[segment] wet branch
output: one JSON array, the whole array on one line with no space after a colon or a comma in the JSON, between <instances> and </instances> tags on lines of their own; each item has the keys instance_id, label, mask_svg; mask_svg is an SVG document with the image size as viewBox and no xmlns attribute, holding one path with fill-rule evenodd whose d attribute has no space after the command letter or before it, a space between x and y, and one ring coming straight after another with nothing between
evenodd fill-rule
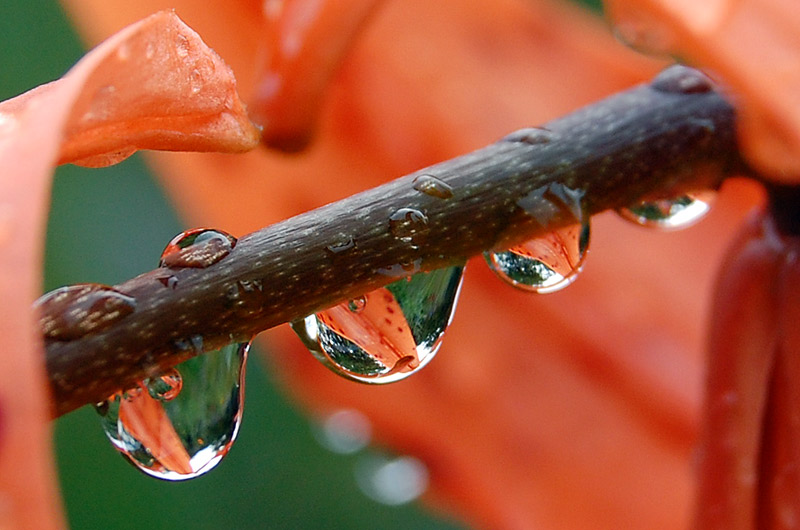
<instances>
[{"instance_id":1,"label":"wet branch","mask_svg":"<svg viewBox=\"0 0 800 530\"><path fill-rule=\"evenodd\" d=\"M260 230L241 238L227 257L206 268L158 268L114 287L135 299L136 309L105 329L68 340L46 340L46 357L56 416L101 400L119 389L199 353L188 346L200 337L206 350L253 334L362 294L408 274L460 263L486 249L502 249L573 221L572 214L543 199L542 191L577 190L583 194L583 206L588 215L631 204L639 199L716 185L739 166L732 108L689 69L664 73L651 84L635 88L548 123L541 129L523 130L477 151L429 167L386 184ZM428 217L425 230L414 235L413 245L392 233L388 217L401 208L414 208ZM413 185L415 177L430 175L452 187L452 194L419 192ZM536 221L547 217L546 226Z\"/></svg>"}]
</instances>

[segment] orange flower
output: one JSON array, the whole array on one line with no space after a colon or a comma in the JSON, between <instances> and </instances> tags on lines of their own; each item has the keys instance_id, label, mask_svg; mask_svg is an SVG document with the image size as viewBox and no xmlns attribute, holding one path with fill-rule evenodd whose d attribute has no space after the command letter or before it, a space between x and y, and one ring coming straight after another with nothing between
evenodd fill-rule
<instances>
[{"instance_id":1,"label":"orange flower","mask_svg":"<svg viewBox=\"0 0 800 530\"><path fill-rule=\"evenodd\" d=\"M350 405L371 418L380 442L420 458L429 466L433 486L427 498L477 525L492 528L685 528L690 520L691 472L689 461L699 416L704 315L710 313L710 286L715 266L743 215L759 198L752 188L735 182L724 191L708 221L683 234L649 234L605 214L594 220L592 251L581 278L566 291L538 298L510 291L477 262L468 271L458 312L438 358L416 377L383 389L366 388L342 381L320 367L285 328L274 332L275 364L293 394L315 411ZM659 66L619 46L595 19L573 7L549 2L456 0L337 4L333 1L199 2L180 0L172 4L231 66L273 144L295 147L317 134L306 154L292 158L262 149L235 158L201 153L151 157L190 222L243 233L490 142L515 128L540 123L648 77ZM147 62L147 40L130 55L108 44L40 98L45 104L13 108L12 118L0 123L0 156L37 186L18 199L19 178L0 179L12 207L0 210L0 243L10 250L1 256L5 343L21 352L0 378L0 403L9 438L0 456L0 491L12 496L9 526L21 526L24 513L36 511L19 493L31 485L38 505L53 506L39 350L26 309L35 297L47 172L60 157L84 160L134 147L247 147L254 137L238 112L220 128L190 120L179 125L237 134L195 144L150 137L153 120L126 116L120 130L136 133L120 145L95 144L106 135L89 135L79 148L58 147L76 112L69 109L91 91L81 87L92 65L126 56L150 69L158 87L167 88L165 65ZM690 38L686 54L721 73L750 112L743 132L768 131L764 138L784 138L779 158L764 158L777 149L770 140L747 140L758 165L775 173L793 169L792 149L800 147L790 112L776 119L798 91L794 76L771 107L759 85L737 84L748 71L722 59L722 51L736 49L730 38L706 49ZM165 6L159 1L65 0L86 34L96 40ZM761 15L757 29L795 25L798 18L768 17L786 7L780 0L721 3ZM24 433L32 437L38 468L17 473L11 444L20 444ZM696 17L674 16L665 24L682 37ZM800 52L793 40L769 44L789 58ZM143 110L160 114L171 107L168 98L150 100ZM9 244L9 234L27 222L23 249ZM11 376L29 381L25 396L11 396ZM38 510L42 527L58 525L56 513ZM661 16L656 1L640 0L632 4ZM10 142L46 154L25 158ZM169 56L178 57L187 50L173 38ZM190 89L194 67L180 79ZM24 421L17 407L34 407ZM764 68L760 56L743 64ZM88 84L96 91L111 83Z\"/></svg>"}]
</instances>

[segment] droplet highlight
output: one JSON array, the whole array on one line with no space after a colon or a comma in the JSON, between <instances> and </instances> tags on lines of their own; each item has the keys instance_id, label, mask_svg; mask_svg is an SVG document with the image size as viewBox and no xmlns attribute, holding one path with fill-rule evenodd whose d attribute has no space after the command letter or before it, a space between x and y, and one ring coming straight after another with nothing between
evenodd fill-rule
<instances>
[{"instance_id":1,"label":"droplet highlight","mask_svg":"<svg viewBox=\"0 0 800 530\"><path fill-rule=\"evenodd\" d=\"M233 236L219 230L200 228L186 231L173 238L162 253L159 266L170 268L205 268L218 262L230 253L237 241Z\"/></svg>"},{"instance_id":2,"label":"droplet highlight","mask_svg":"<svg viewBox=\"0 0 800 530\"><path fill-rule=\"evenodd\" d=\"M230 343L219 350L208 352L181 363L175 369L142 381L130 390L117 393L104 402L97 405L104 431L114 447L141 471L156 478L173 481L187 480L203 474L214 468L229 451L238 433L243 411L245 365L250 342Z\"/></svg>"},{"instance_id":3,"label":"droplet highlight","mask_svg":"<svg viewBox=\"0 0 800 530\"><path fill-rule=\"evenodd\" d=\"M313 354L329 369L349 379L367 383L380 384L399 381L416 372L432 360L441 345L442 338L452 319L461 285L463 267L456 266L425 273L419 273L363 295L365 302L360 310L353 312L348 301L293 323L292 327Z\"/></svg>"},{"instance_id":4,"label":"droplet highlight","mask_svg":"<svg viewBox=\"0 0 800 530\"><path fill-rule=\"evenodd\" d=\"M648 201L643 201L632 206L617 210L618 214L625 219L642 226L664 230L677 230L691 226L703 218L710 210L716 195L714 191L706 190L699 192L694 192L667 199Z\"/></svg>"},{"instance_id":5,"label":"droplet highlight","mask_svg":"<svg viewBox=\"0 0 800 530\"><path fill-rule=\"evenodd\" d=\"M86 335L106 329L135 311L136 305L135 299L109 286L98 284L77 284L59 288L44 295L34 303L34 307L39 313L39 326L45 338L53 340L66 341L78 339Z\"/></svg>"},{"instance_id":6,"label":"droplet highlight","mask_svg":"<svg viewBox=\"0 0 800 530\"><path fill-rule=\"evenodd\" d=\"M419 176L414 179L412 185L414 189L430 196L441 199L447 199L453 197L453 189L449 184L434 176L425 174Z\"/></svg>"},{"instance_id":7,"label":"droplet highlight","mask_svg":"<svg viewBox=\"0 0 800 530\"><path fill-rule=\"evenodd\" d=\"M400 208L390 215L389 220L389 225L391 233L396 237L402 241L409 244L414 248L418 248L424 241L428 232L428 217L420 211L412 208Z\"/></svg>"}]
</instances>

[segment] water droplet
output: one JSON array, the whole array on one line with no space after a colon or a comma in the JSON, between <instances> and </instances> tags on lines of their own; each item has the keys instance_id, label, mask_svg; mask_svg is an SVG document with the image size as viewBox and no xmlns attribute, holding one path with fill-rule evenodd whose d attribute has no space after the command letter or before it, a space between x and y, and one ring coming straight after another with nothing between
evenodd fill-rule
<instances>
[{"instance_id":1,"label":"water droplet","mask_svg":"<svg viewBox=\"0 0 800 530\"><path fill-rule=\"evenodd\" d=\"M554 230L544 236L533 239L502 252L485 252L484 257L493 271L506 282L521 289L541 293L551 293L564 288L574 281L581 269L588 247L590 228L589 221Z\"/></svg>"},{"instance_id":2,"label":"water droplet","mask_svg":"<svg viewBox=\"0 0 800 530\"><path fill-rule=\"evenodd\" d=\"M348 301L348 309L354 313L358 313L362 311L366 305L366 296L361 296L356 298L355 298Z\"/></svg>"},{"instance_id":3,"label":"water droplet","mask_svg":"<svg viewBox=\"0 0 800 530\"><path fill-rule=\"evenodd\" d=\"M418 248L424 241L428 231L428 219L426 215L418 210L411 208L400 208L389 216L389 224L391 233L402 241L410 244L414 248Z\"/></svg>"},{"instance_id":4,"label":"water droplet","mask_svg":"<svg viewBox=\"0 0 800 530\"><path fill-rule=\"evenodd\" d=\"M97 284L77 284L60 288L45 294L34 303L34 307L39 311L40 317L39 324L44 336L49 339L64 341L74 340L94 332L104 330L133 312L136 307L135 299L108 286Z\"/></svg>"},{"instance_id":5,"label":"water droplet","mask_svg":"<svg viewBox=\"0 0 800 530\"><path fill-rule=\"evenodd\" d=\"M709 212L716 194L710 190L689 193L673 198L641 202L633 206L616 210L625 219L640 225L665 230L675 230L685 228L695 223L701 219Z\"/></svg>"},{"instance_id":6,"label":"water droplet","mask_svg":"<svg viewBox=\"0 0 800 530\"><path fill-rule=\"evenodd\" d=\"M440 179L431 175L424 174L419 176L414 179L413 184L414 189L430 196L442 199L447 199L453 196L453 189L451 186Z\"/></svg>"},{"instance_id":7,"label":"water droplet","mask_svg":"<svg viewBox=\"0 0 800 530\"><path fill-rule=\"evenodd\" d=\"M502 141L509 142L517 142L535 145L545 144L554 139L555 133L545 128L524 128L513 132L501 139Z\"/></svg>"},{"instance_id":8,"label":"water droplet","mask_svg":"<svg viewBox=\"0 0 800 530\"><path fill-rule=\"evenodd\" d=\"M363 493L374 501L384 504L394 506L405 504L414 500L424 493L428 487L429 473L425 464L418 459L408 456L390 458L383 456L372 455L359 460L355 469L355 476L357 484Z\"/></svg>"},{"instance_id":9,"label":"water droplet","mask_svg":"<svg viewBox=\"0 0 800 530\"><path fill-rule=\"evenodd\" d=\"M178 284L178 277L171 275L163 277L157 278L160 283L165 287L172 289L176 289Z\"/></svg>"},{"instance_id":10,"label":"water droplet","mask_svg":"<svg viewBox=\"0 0 800 530\"><path fill-rule=\"evenodd\" d=\"M293 323L292 327L315 356L333 371L352 380L379 384L398 381L416 372L431 360L440 347L443 335L452 318L461 284L463 267L456 266L425 273L418 273L408 279L403 279L366 294L363 308L357 312L351 312L348 301Z\"/></svg>"},{"instance_id":11,"label":"water droplet","mask_svg":"<svg viewBox=\"0 0 800 530\"><path fill-rule=\"evenodd\" d=\"M173 399L180 393L183 384L183 380L179 370L172 368L157 376L149 378L144 382L151 397L163 401L169 401Z\"/></svg>"},{"instance_id":12,"label":"water droplet","mask_svg":"<svg viewBox=\"0 0 800 530\"><path fill-rule=\"evenodd\" d=\"M417 259L410 262L394 264L388 267L380 268L376 271L383 275L393 277L406 277L418 273L421 267L422 261L421 259Z\"/></svg>"},{"instance_id":13,"label":"water droplet","mask_svg":"<svg viewBox=\"0 0 800 530\"><path fill-rule=\"evenodd\" d=\"M340 235L338 239L331 244L327 246L325 250L332 255L336 255L352 249L356 248L356 244L354 239L350 236Z\"/></svg>"},{"instance_id":14,"label":"water droplet","mask_svg":"<svg viewBox=\"0 0 800 530\"><path fill-rule=\"evenodd\" d=\"M245 365L250 342L230 344L218 350L199 355L180 364L177 368L178 376L169 372L141 382L136 393L116 394L97 407L105 433L115 448L143 472L160 479L176 481L190 479L205 473L217 465L230 449L238 433L243 411Z\"/></svg>"},{"instance_id":15,"label":"water droplet","mask_svg":"<svg viewBox=\"0 0 800 530\"><path fill-rule=\"evenodd\" d=\"M159 265L160 267L177 268L189 267L194 268L205 268L218 262L230 253L237 241L234 237L224 232L211 229L200 228L186 231L173 238L162 253Z\"/></svg>"},{"instance_id":16,"label":"water droplet","mask_svg":"<svg viewBox=\"0 0 800 530\"><path fill-rule=\"evenodd\" d=\"M681 93L685 94L706 93L714 90L714 84L709 77L699 70L682 65L673 65L663 70L655 77L651 83L652 88L664 92Z\"/></svg>"},{"instance_id":17,"label":"water droplet","mask_svg":"<svg viewBox=\"0 0 800 530\"><path fill-rule=\"evenodd\" d=\"M362 413L353 409L341 409L329 415L320 422L314 430L314 434L321 445L331 451L340 454L354 454L364 449L370 443L372 428L369 419Z\"/></svg>"}]
</instances>

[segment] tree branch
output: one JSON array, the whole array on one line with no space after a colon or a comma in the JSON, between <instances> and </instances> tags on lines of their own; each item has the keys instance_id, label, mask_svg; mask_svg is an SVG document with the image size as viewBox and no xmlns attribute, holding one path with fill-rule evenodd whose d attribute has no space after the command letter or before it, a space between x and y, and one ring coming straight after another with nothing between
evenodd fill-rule
<instances>
[{"instance_id":1,"label":"tree branch","mask_svg":"<svg viewBox=\"0 0 800 530\"><path fill-rule=\"evenodd\" d=\"M583 192L583 207L588 214L629 205L643 198L718 185L724 177L741 168L735 138L733 109L693 70L673 66L650 84L634 88L546 124L543 129L522 130L475 152L442 162L378 187L268 227L241 238L227 257L206 268L158 268L114 287L135 300L135 310L102 329L70 340L46 338L46 357L56 417L88 403L99 402L116 391L201 352L186 347L199 336L206 350L218 347L234 338L248 338L263 330L296 319L377 288L411 272L431 270L458 263L485 250L506 248L575 220L561 211L543 227L523 197L552 183ZM400 208L413 208L425 214L428 224L411 245L391 232L389 217ZM431 175L452 187L452 193L421 193L412 183L421 175ZM42 320L58 318L57 309L43 307Z\"/></svg>"}]
</instances>

